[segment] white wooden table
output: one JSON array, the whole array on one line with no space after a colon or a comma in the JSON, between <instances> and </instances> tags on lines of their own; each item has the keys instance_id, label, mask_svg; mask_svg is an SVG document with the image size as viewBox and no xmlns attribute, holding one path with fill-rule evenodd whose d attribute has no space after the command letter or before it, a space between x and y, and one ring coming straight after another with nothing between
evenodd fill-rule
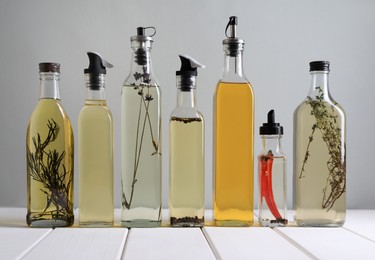
<instances>
[{"instance_id":1,"label":"white wooden table","mask_svg":"<svg viewBox=\"0 0 375 260\"><path fill-rule=\"evenodd\" d=\"M346 224L341 228L302 228L294 226L273 229L256 226L248 228L223 228L212 226L209 220L212 219L212 211L206 211L206 217L208 225L201 229L197 228L168 228L168 211L163 209L163 224L161 228L131 229L121 228L119 224L119 210L115 210L116 221L114 228L79 228L76 224L71 228L44 229L27 227L25 220L26 210L22 208L0 208L0 259L66 259L70 260L79 259L189 259L197 260L202 259L344 259L375 259L375 210L348 210Z\"/></svg>"}]
</instances>

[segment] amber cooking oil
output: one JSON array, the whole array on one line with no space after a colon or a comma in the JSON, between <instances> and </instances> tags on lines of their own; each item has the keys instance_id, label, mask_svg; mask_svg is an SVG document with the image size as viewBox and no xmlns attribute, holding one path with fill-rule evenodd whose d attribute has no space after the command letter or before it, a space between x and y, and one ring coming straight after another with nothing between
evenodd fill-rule
<instances>
[{"instance_id":1,"label":"amber cooking oil","mask_svg":"<svg viewBox=\"0 0 375 260\"><path fill-rule=\"evenodd\" d=\"M216 90L215 105L214 109L216 113L214 118L215 136L214 142L215 146L214 165L215 172L214 185L214 218L216 225L223 226L248 226L253 224L253 190L254 182L253 137L253 93L252 86L248 83L239 83L219 82Z\"/></svg>"}]
</instances>

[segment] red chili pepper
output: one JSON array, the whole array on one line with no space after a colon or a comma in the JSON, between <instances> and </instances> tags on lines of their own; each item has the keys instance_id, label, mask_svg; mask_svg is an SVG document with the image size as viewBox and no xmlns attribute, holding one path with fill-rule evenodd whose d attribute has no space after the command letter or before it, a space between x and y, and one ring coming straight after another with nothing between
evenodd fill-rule
<instances>
[{"instance_id":1,"label":"red chili pepper","mask_svg":"<svg viewBox=\"0 0 375 260\"><path fill-rule=\"evenodd\" d=\"M278 210L277 206L275 202L273 193L272 184L272 176L273 156L272 151L269 151L267 155L261 157L261 190L262 188L261 194L265 199L268 206L271 212L276 219L282 219L282 217Z\"/></svg>"},{"instance_id":2,"label":"red chili pepper","mask_svg":"<svg viewBox=\"0 0 375 260\"><path fill-rule=\"evenodd\" d=\"M260 178L261 190L261 197L265 197L266 195L267 187L268 183L266 178L266 174L265 174L267 170L267 157L265 156L261 156L261 174Z\"/></svg>"}]
</instances>

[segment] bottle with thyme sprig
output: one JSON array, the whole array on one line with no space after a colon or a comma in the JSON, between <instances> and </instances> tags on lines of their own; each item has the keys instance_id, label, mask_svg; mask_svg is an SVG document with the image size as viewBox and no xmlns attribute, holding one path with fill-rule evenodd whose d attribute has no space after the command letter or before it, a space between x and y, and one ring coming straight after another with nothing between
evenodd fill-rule
<instances>
[{"instance_id":1,"label":"bottle with thyme sprig","mask_svg":"<svg viewBox=\"0 0 375 260\"><path fill-rule=\"evenodd\" d=\"M328 78L331 64L327 61L315 61L310 63L311 87L308 97L296 109L294 115L294 189L295 195L294 199L295 215L295 219L298 225L303 226L341 226L345 223L346 207L346 118L343 108L330 96L329 89Z\"/></svg>"},{"instance_id":2,"label":"bottle with thyme sprig","mask_svg":"<svg viewBox=\"0 0 375 260\"><path fill-rule=\"evenodd\" d=\"M69 118L61 105L59 84L60 76L60 64L56 63L39 63L40 79L40 98L32 114L28 125L26 137L27 186L27 213L26 220L28 225L32 227L56 227L71 226L74 220L73 209L73 177L74 143L72 127Z\"/></svg>"},{"instance_id":3,"label":"bottle with thyme sprig","mask_svg":"<svg viewBox=\"0 0 375 260\"><path fill-rule=\"evenodd\" d=\"M121 95L121 128L122 194L122 210L121 221L123 226L130 227L148 227L159 226L161 222L161 105L160 101L161 95L159 85L153 74L151 59L152 36L156 33L155 27L137 27L137 35L131 37L131 47L133 50L131 68L130 73L124 82ZM146 34L147 29L153 29L154 33L148 37Z\"/></svg>"}]
</instances>

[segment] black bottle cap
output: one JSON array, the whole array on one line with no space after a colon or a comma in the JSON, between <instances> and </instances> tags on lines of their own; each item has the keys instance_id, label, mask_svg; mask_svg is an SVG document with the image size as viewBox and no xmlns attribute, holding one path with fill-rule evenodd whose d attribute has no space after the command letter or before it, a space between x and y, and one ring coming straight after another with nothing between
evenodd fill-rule
<instances>
[{"instance_id":1,"label":"black bottle cap","mask_svg":"<svg viewBox=\"0 0 375 260\"><path fill-rule=\"evenodd\" d=\"M267 118L267 123L263 123L263 126L261 126L259 131L260 135L283 135L283 128L279 123L275 123L275 114L274 110L270 110L268 113Z\"/></svg>"},{"instance_id":2,"label":"black bottle cap","mask_svg":"<svg viewBox=\"0 0 375 260\"><path fill-rule=\"evenodd\" d=\"M144 36L151 37L155 35L156 33L156 28L152 26L147 26L149 27L137 27L137 36ZM148 35L146 35L146 30L149 30L147 29L152 29L155 31L152 34Z\"/></svg>"},{"instance_id":3,"label":"black bottle cap","mask_svg":"<svg viewBox=\"0 0 375 260\"><path fill-rule=\"evenodd\" d=\"M188 91L192 88L194 87L194 82L193 77L195 77L198 75L197 70L197 68L204 68L205 66L201 64L192 58L186 55L179 55L181 62L181 67L179 71L176 71L176 76L181 76L180 83L181 92L182 91Z\"/></svg>"},{"instance_id":4,"label":"black bottle cap","mask_svg":"<svg viewBox=\"0 0 375 260\"><path fill-rule=\"evenodd\" d=\"M46 62L42 62L44 63L39 63L39 71L40 73L47 72L53 72L60 73L60 64L58 63Z\"/></svg>"},{"instance_id":5,"label":"black bottle cap","mask_svg":"<svg viewBox=\"0 0 375 260\"><path fill-rule=\"evenodd\" d=\"M330 62L328 61L313 61L309 63L310 67L310 72L313 71L328 71L329 73L330 69Z\"/></svg>"},{"instance_id":6,"label":"black bottle cap","mask_svg":"<svg viewBox=\"0 0 375 260\"><path fill-rule=\"evenodd\" d=\"M197 70L198 67L202 67L203 66L190 57L186 55L179 55L181 62L181 67L179 71L176 71L176 75L187 75L196 76L198 75Z\"/></svg>"},{"instance_id":7,"label":"black bottle cap","mask_svg":"<svg viewBox=\"0 0 375 260\"><path fill-rule=\"evenodd\" d=\"M108 62L101 57L100 54L93 52L87 52L89 59L90 60L89 67L86 69L84 71L85 75L87 73L98 75L99 74L106 74L106 68L111 68L114 66Z\"/></svg>"},{"instance_id":8,"label":"black bottle cap","mask_svg":"<svg viewBox=\"0 0 375 260\"><path fill-rule=\"evenodd\" d=\"M103 79L101 79L100 75L106 74L106 68L111 68L114 66L108 62L101 57L100 54L92 52L87 52L90 61L89 66L88 68L84 69L84 73L89 75L88 84L89 88L93 90L98 90L103 84Z\"/></svg>"},{"instance_id":9,"label":"black bottle cap","mask_svg":"<svg viewBox=\"0 0 375 260\"><path fill-rule=\"evenodd\" d=\"M137 27L137 34L138 36L142 36L145 35L145 28L143 27Z\"/></svg>"}]
</instances>

